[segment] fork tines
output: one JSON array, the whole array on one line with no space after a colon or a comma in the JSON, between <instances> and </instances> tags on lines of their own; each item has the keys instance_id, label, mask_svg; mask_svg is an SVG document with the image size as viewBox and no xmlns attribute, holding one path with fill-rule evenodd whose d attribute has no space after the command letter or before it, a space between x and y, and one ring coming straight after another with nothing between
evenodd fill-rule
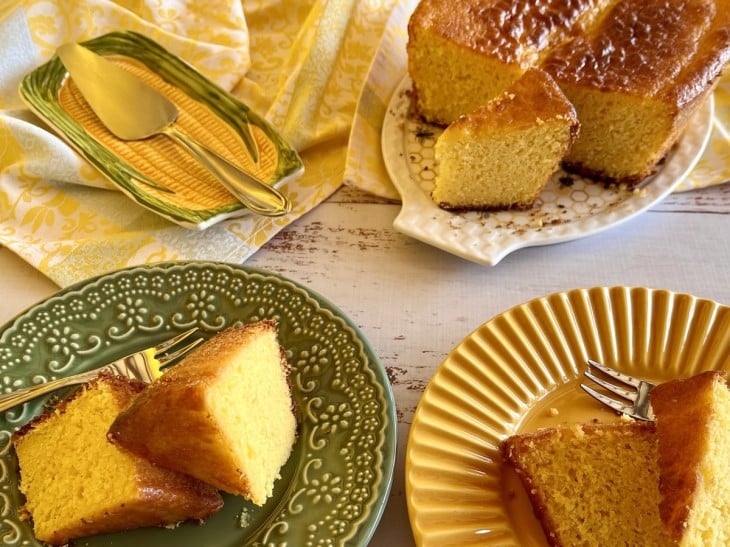
<instances>
[{"instance_id":1,"label":"fork tines","mask_svg":"<svg viewBox=\"0 0 730 547\"><path fill-rule=\"evenodd\" d=\"M157 356L157 359L161 366L166 366L180 357L186 354L191 350L203 342L204 340L203 338L199 338L194 340L190 343L172 352L166 353Z\"/></svg>"},{"instance_id":2,"label":"fork tines","mask_svg":"<svg viewBox=\"0 0 730 547\"><path fill-rule=\"evenodd\" d=\"M618 398L614 398L582 383L581 388L593 398L620 413L644 420L652 420L653 418L648 395L654 385L649 382L627 375L593 360L588 359L588 365L604 374L610 381L593 373L590 368L584 372L585 377L591 380L604 389Z\"/></svg>"},{"instance_id":3,"label":"fork tines","mask_svg":"<svg viewBox=\"0 0 730 547\"><path fill-rule=\"evenodd\" d=\"M195 347L205 340L199 337L186 345L172 351L168 351L187 339L199 330L196 326L185 331L174 337L164 341L154 347L154 356L160 366L167 366L180 357L186 354Z\"/></svg>"},{"instance_id":4,"label":"fork tines","mask_svg":"<svg viewBox=\"0 0 730 547\"><path fill-rule=\"evenodd\" d=\"M632 415L633 406L628 404L623 403L611 398L600 392L582 383L580 387L592 397L607 406L622 414ZM589 378L594 379L590 374L586 374Z\"/></svg>"},{"instance_id":5,"label":"fork tines","mask_svg":"<svg viewBox=\"0 0 730 547\"><path fill-rule=\"evenodd\" d=\"M634 391L630 391L593 374L590 369L586 370L584 374L585 376L607 390L627 400L632 401L636 395L635 389L638 389L639 383L635 378L628 376L605 366L595 361L589 359L588 364L597 369L614 380L630 387L634 388Z\"/></svg>"},{"instance_id":6,"label":"fork tines","mask_svg":"<svg viewBox=\"0 0 730 547\"><path fill-rule=\"evenodd\" d=\"M189 337L189 336L198 331L198 327L194 327L181 333L154 346L155 354L158 355L162 353L176 345Z\"/></svg>"}]
</instances>

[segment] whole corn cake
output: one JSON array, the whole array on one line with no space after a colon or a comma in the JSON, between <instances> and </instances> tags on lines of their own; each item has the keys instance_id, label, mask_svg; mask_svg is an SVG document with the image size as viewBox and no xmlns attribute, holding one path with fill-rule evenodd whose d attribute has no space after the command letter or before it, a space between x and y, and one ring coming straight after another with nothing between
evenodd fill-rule
<instances>
[{"instance_id":1,"label":"whole corn cake","mask_svg":"<svg viewBox=\"0 0 730 547\"><path fill-rule=\"evenodd\" d=\"M730 58L730 0L421 0L409 20L407 54L417 111L429 122L446 125L482 106L513 83L530 67L540 67L551 75L575 107L582 130L563 161L569 170L601 181L635 185L656 171L692 118L712 92Z\"/></svg>"}]
</instances>

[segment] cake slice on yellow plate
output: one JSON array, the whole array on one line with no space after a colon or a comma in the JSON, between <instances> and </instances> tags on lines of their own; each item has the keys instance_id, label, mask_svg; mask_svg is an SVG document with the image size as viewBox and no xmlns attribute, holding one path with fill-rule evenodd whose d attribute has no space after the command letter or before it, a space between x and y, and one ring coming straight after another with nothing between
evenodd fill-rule
<instances>
[{"instance_id":1,"label":"cake slice on yellow plate","mask_svg":"<svg viewBox=\"0 0 730 547\"><path fill-rule=\"evenodd\" d=\"M505 440L502 447L503 461L514 467L523 484L550 545L678 545L682 547L722 546L730 544L730 479L727 472L727 456L730 452L730 391L726 385L726 372L709 371L684 379L669 381L654 388L650 396L656 422L638 422L630 420L612 424L584 424L545 429L536 433L515 435Z\"/></svg>"},{"instance_id":2,"label":"cake slice on yellow plate","mask_svg":"<svg viewBox=\"0 0 730 547\"><path fill-rule=\"evenodd\" d=\"M576 425L545 429L531 434L517 435L506 439L502 446L503 460L514 467L524 487L551 546L571 546L576 545L602 547L611 545L652 546L668 546L672 544L660 517L659 471L657 464L657 439L653 422L632 422Z\"/></svg>"}]
</instances>

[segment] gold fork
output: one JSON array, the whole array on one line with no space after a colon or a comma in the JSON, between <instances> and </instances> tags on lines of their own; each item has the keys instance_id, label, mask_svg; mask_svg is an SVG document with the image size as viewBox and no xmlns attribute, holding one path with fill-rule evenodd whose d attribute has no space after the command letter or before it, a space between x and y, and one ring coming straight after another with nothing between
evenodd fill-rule
<instances>
[{"instance_id":1,"label":"gold fork","mask_svg":"<svg viewBox=\"0 0 730 547\"><path fill-rule=\"evenodd\" d=\"M199 338L172 352L166 352L188 338L197 331L197 326L160 343L118 359L104 366L84 372L0 395L0 413L13 407L24 403L43 395L65 387L82 384L92 380L103 372L109 372L147 383L152 381L162 375L162 368L183 356L204 340Z\"/></svg>"},{"instance_id":2,"label":"gold fork","mask_svg":"<svg viewBox=\"0 0 730 547\"><path fill-rule=\"evenodd\" d=\"M594 360L588 359L588 365L598 370L611 379L611 382L592 374L590 368L584 372L585 376L608 391L619 397L621 400L610 397L582 383L581 388L592 397L607 406L619 412L640 420L653 421L654 415L651 408L649 394L656 384L617 371Z\"/></svg>"}]
</instances>

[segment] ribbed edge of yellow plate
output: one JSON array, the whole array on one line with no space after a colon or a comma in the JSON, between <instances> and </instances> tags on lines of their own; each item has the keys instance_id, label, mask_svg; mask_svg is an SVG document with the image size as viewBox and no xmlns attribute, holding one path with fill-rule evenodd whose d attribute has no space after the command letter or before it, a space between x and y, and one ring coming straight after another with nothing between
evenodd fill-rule
<instances>
[{"instance_id":1,"label":"ribbed edge of yellow plate","mask_svg":"<svg viewBox=\"0 0 730 547\"><path fill-rule=\"evenodd\" d=\"M499 448L502 439L514 433L565 422L616 419L578 388L587 358L594 358L629 373L658 381L688 376L707 369L730 369L730 308L705 299L669 291L644 288L612 287L573 290L536 299L514 308L490 320L465 338L444 360L424 392L411 427L406 458L406 491L412 530L417 543L424 546L545 544L536 522L515 524L514 515L531 509L525 504L516 508L513 493L500 463Z\"/></svg>"}]
</instances>

